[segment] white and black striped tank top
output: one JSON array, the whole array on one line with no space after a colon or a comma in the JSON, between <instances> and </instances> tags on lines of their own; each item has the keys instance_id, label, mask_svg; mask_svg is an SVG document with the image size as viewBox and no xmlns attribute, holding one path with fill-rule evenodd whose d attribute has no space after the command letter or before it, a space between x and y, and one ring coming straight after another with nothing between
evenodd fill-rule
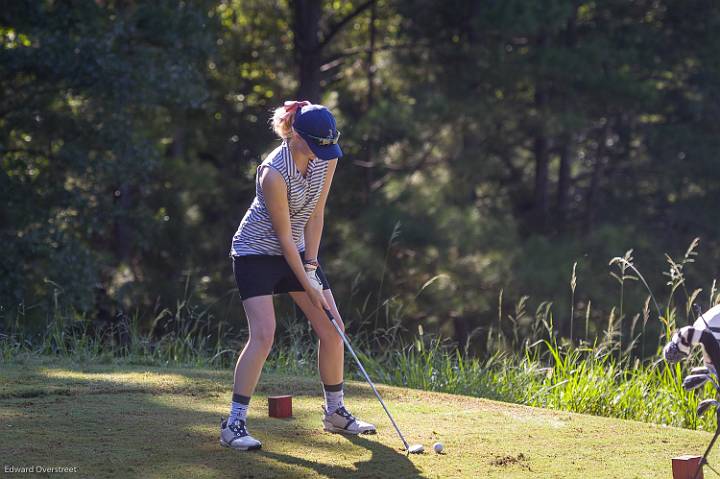
<instances>
[{"instance_id":1,"label":"white and black striped tank top","mask_svg":"<svg viewBox=\"0 0 720 479\"><path fill-rule=\"evenodd\" d=\"M297 168L292 158L287 144L284 140L258 167L256 175L256 195L251 205L244 216L232 241L230 256L259 255L282 255L280 244L271 222L269 211L266 206L259 178L261 168L268 166L278 171L286 182L291 226L293 240L299 251L305 251L304 229L319 199L327 174L328 162L315 158L309 162L304 178Z\"/></svg>"}]
</instances>

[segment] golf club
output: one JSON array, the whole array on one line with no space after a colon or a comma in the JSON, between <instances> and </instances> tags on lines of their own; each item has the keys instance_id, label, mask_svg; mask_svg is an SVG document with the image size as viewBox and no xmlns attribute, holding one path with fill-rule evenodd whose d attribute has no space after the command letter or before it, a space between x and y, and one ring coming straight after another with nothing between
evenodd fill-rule
<instances>
[{"instance_id":1,"label":"golf club","mask_svg":"<svg viewBox=\"0 0 720 479\"><path fill-rule=\"evenodd\" d=\"M691 369L690 374L703 374L710 375L711 373L709 369L709 368L702 366L704 367L695 367Z\"/></svg>"},{"instance_id":2,"label":"golf club","mask_svg":"<svg viewBox=\"0 0 720 479\"><path fill-rule=\"evenodd\" d=\"M701 473L703 466L706 466L719 475L717 471L709 464L707 457L720 434L720 402L714 399L706 399L701 401L697 408L698 417L703 414L710 408L714 406L717 419L717 424L716 431L710 443L706 449L694 474L692 479L697 479ZM699 386L709 379L713 384L719 393L720 389L717 379L717 373L706 367L696 367L691 369L691 374L684 379L683 384L683 388L687 390L692 389ZM703 316L702 311L698 305L694 304L694 308L699 316L703 321L708 329L711 329ZM697 376L708 378L704 381Z\"/></svg>"},{"instance_id":3,"label":"golf club","mask_svg":"<svg viewBox=\"0 0 720 479\"><path fill-rule=\"evenodd\" d=\"M683 389L687 391L693 390L701 387L710 379L709 375L705 374L690 374L683 379L682 385Z\"/></svg>"},{"instance_id":4,"label":"golf club","mask_svg":"<svg viewBox=\"0 0 720 479\"><path fill-rule=\"evenodd\" d=\"M702 401L698 404L697 411L697 415L700 416L706 412L710 407L713 407L717 409L720 405L720 404L717 400L711 399L706 399Z\"/></svg>"},{"instance_id":5,"label":"golf club","mask_svg":"<svg viewBox=\"0 0 720 479\"><path fill-rule=\"evenodd\" d=\"M716 409L716 415L718 422L715 433L704 453L696 469L693 479L697 479L702 471L703 466L708 466L712 470L717 473L710 465L707 460L707 456L708 456L717 439L720 434L720 410Z\"/></svg>"},{"instance_id":6,"label":"golf club","mask_svg":"<svg viewBox=\"0 0 720 479\"><path fill-rule=\"evenodd\" d=\"M716 375L712 373L708 373L710 374L706 374L709 380L713 385L716 391L716 393L720 393L720 384L717 379Z\"/></svg>"},{"instance_id":7,"label":"golf club","mask_svg":"<svg viewBox=\"0 0 720 479\"><path fill-rule=\"evenodd\" d=\"M396 431L403 443L407 454L419 454L424 451L424 447L420 444L415 444L411 445L407 442L378 392L375 386L366 372L362 364L355 353L349 341L335 320L331 312L327 309L324 310L326 314L345 344L355 360L359 368L388 416Z\"/></svg>"}]
</instances>

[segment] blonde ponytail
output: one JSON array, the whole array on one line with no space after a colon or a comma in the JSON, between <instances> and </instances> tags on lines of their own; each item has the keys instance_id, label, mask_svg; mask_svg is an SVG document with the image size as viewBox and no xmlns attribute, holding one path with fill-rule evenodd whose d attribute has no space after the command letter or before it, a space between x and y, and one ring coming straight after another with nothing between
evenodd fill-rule
<instances>
[{"instance_id":1,"label":"blonde ponytail","mask_svg":"<svg viewBox=\"0 0 720 479\"><path fill-rule=\"evenodd\" d=\"M276 108L270 121L273 131L282 139L289 139L292 134L292 126L297 109L310 104L308 101L286 101L282 107Z\"/></svg>"},{"instance_id":2,"label":"blonde ponytail","mask_svg":"<svg viewBox=\"0 0 720 479\"><path fill-rule=\"evenodd\" d=\"M272 117L270 121L272 129L281 139L289 139L292 133L292 125L295 115L294 110L290 115L286 115L285 107L280 107L275 109Z\"/></svg>"}]
</instances>

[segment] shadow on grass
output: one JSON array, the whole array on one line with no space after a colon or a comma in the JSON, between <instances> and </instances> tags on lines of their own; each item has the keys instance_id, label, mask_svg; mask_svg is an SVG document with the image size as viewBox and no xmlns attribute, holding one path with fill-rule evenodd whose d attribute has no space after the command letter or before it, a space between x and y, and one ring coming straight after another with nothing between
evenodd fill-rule
<instances>
[{"instance_id":1,"label":"shadow on grass","mask_svg":"<svg viewBox=\"0 0 720 479\"><path fill-rule=\"evenodd\" d=\"M421 477L419 471L404 453L361 436L347 436L347 440L355 445L369 450L372 454L369 460L354 463L354 468L340 466L307 460L298 456L294 456L267 451L261 452L264 456L269 457L277 461L314 470L318 474L330 477L352 477L356 476L365 477L389 477L398 478Z\"/></svg>"},{"instance_id":2,"label":"shadow on grass","mask_svg":"<svg viewBox=\"0 0 720 479\"><path fill-rule=\"evenodd\" d=\"M79 477L224 477L229 473L234 476L259 478L294 477L299 473L307 477L420 477L420 472L401 451L364 437L330 437L321 431L319 421L315 430L307 428L308 411L298 411L299 416L291 421L251 416L251 426L265 442L265 450L248 453L221 448L218 443L220 411L224 414L231 384L223 387L225 376L203 371L156 370L152 373L182 376L190 381L175 389L167 385L155 388L127 382L126 378L111 381L94 371L90 378L77 377L73 368L34 367L25 365L9 386L4 373L0 373L0 382L4 382L4 399L0 400L0 455L5 463L18 466L37 464L79 466ZM296 379L298 393L289 378L264 377L260 390L265 393L288 392L302 394L312 388L319 392L320 388L313 379ZM25 383L32 385L23 391L35 393L13 396L12 387ZM370 458L350 464L353 454L367 458L358 448L370 451ZM216 380L215 385L192 385L199 378ZM363 396L372 393L364 388L352 388L352 392ZM121 373L127 369L120 367L103 371Z\"/></svg>"}]
</instances>

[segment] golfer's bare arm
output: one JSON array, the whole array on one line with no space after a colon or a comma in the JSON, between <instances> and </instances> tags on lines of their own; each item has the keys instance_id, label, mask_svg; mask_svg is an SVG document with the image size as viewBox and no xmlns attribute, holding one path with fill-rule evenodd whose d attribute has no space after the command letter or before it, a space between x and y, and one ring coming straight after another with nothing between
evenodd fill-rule
<instances>
[{"instance_id":1,"label":"golfer's bare arm","mask_svg":"<svg viewBox=\"0 0 720 479\"><path fill-rule=\"evenodd\" d=\"M266 205L269 211L272 225L277 236L284 256L290 267L305 290L310 291L312 287L305 273L301 258L292 237L287 191L287 185L279 172L270 167L264 167L260 173L260 181Z\"/></svg>"},{"instance_id":2,"label":"golfer's bare arm","mask_svg":"<svg viewBox=\"0 0 720 479\"><path fill-rule=\"evenodd\" d=\"M324 215L325 207L330 188L338 160L334 159L329 161L328 168L324 185L317 203L313 212L304 229L306 252L305 257L308 259L317 259L324 223Z\"/></svg>"}]
</instances>

